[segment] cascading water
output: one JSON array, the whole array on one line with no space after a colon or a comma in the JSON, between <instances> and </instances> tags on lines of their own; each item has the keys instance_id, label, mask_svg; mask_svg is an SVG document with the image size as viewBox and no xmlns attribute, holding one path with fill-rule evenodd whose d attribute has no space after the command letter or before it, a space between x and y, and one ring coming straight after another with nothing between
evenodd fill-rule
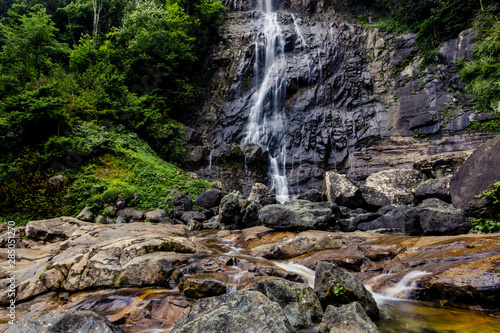
<instances>
[{"instance_id":1,"label":"cascading water","mask_svg":"<svg viewBox=\"0 0 500 333\"><path fill-rule=\"evenodd\" d=\"M242 144L253 143L261 145L264 150L269 150L269 174L272 181L272 187L276 194L277 200L282 203L289 200L288 182L286 176L286 148L283 143L285 134L284 121L285 114L283 103L285 96L285 88L287 64L284 53L285 41L278 20L277 13L273 12L271 0L260 0L260 7L263 17L263 24L255 44L255 53L254 74L257 79L257 91L254 93L245 136Z\"/></svg>"}]
</instances>

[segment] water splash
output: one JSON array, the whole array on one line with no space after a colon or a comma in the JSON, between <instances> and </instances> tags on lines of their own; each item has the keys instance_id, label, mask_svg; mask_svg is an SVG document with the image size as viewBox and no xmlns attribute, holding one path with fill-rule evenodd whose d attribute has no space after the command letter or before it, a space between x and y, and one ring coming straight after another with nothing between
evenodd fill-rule
<instances>
[{"instance_id":1,"label":"water splash","mask_svg":"<svg viewBox=\"0 0 500 333\"><path fill-rule=\"evenodd\" d=\"M288 272L296 274L302 277L307 281L308 285L312 288L314 288L314 286L315 272L312 270L302 265L296 263L290 262L284 262L272 261L272 263L276 266L281 268Z\"/></svg>"},{"instance_id":2,"label":"water splash","mask_svg":"<svg viewBox=\"0 0 500 333\"><path fill-rule=\"evenodd\" d=\"M410 298L412 292L417 286L418 279L431 274L428 272L415 270L408 273L398 282L392 286L386 288L379 293L373 292L370 286L366 286L372 293L377 303L378 304L382 304L395 301L402 300L406 300ZM379 276L380 279L386 274Z\"/></svg>"},{"instance_id":3,"label":"water splash","mask_svg":"<svg viewBox=\"0 0 500 333\"><path fill-rule=\"evenodd\" d=\"M253 143L261 145L263 149L269 151L269 175L272 180L272 188L275 192L278 200L282 203L289 200L288 182L286 176L286 150L283 144L286 131L284 124L285 112L283 103L285 98L286 88L286 77L287 63L284 53L285 40L279 23L277 13L272 11L271 0L260 0L259 7L263 16L263 25L255 45L255 53L254 74L257 80L257 90L252 97L252 105L249 116L246 132L242 144Z\"/></svg>"}]
</instances>

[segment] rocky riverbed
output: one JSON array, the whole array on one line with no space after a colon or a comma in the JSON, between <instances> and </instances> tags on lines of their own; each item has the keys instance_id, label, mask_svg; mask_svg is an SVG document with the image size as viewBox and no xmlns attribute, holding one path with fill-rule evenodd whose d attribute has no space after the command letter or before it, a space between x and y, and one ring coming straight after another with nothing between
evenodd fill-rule
<instances>
[{"instance_id":1,"label":"rocky riverbed","mask_svg":"<svg viewBox=\"0 0 500 333\"><path fill-rule=\"evenodd\" d=\"M351 233L309 230L300 232L280 231L261 226L240 230L204 231L188 231L185 225L137 223L105 225L87 223L69 217L51 220L30 222L26 227L18 227L17 270L17 318L40 315L46 311L55 315L63 310L88 310L105 316L109 322L127 332L157 332L170 331L178 321L187 316L191 308L202 300L218 299L223 295L255 289L261 293L228 297L240 297L257 305L269 299L271 310L251 315L265 321L268 316L283 316L283 326L276 331L310 327L319 321L332 300L314 304L314 299L325 300L325 285L318 284L317 262L331 265L362 282L378 295L429 301L441 309L463 305L492 312L498 311L500 288L500 240L496 235L420 236L389 235L360 232ZM6 260L1 266L2 290L6 290ZM296 317L298 304L306 309L298 312L309 316ZM7 309L1 312L3 322L8 322ZM363 305L369 297L365 295L357 300ZM374 319L379 316L371 310L366 310ZM2 257L7 257L7 248L2 248ZM349 283L344 281L333 286L344 286ZM257 307L252 307L242 311L253 312ZM0 297L6 306L7 295ZM282 290L277 296L268 292ZM221 300L229 302L242 303L236 300ZM4 324L2 331L10 327ZM204 313L206 319L212 315Z\"/></svg>"}]
</instances>

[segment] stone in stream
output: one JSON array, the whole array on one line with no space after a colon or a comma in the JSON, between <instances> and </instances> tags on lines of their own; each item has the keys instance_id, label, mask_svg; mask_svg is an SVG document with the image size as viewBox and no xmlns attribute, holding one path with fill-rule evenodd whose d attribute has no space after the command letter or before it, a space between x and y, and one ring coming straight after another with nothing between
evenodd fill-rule
<instances>
[{"instance_id":1,"label":"stone in stream","mask_svg":"<svg viewBox=\"0 0 500 333\"><path fill-rule=\"evenodd\" d=\"M105 317L90 311L60 310L55 311L35 313L18 320L14 325L10 325L4 333L59 333L63 332L68 333L123 333L123 331L117 326L108 321Z\"/></svg>"},{"instance_id":2,"label":"stone in stream","mask_svg":"<svg viewBox=\"0 0 500 333\"><path fill-rule=\"evenodd\" d=\"M366 313L365 309L357 301L352 303L343 305L339 307L328 305L320 325L318 329L318 333L378 333L379 331L377 327L370 319Z\"/></svg>"},{"instance_id":3,"label":"stone in stream","mask_svg":"<svg viewBox=\"0 0 500 333\"><path fill-rule=\"evenodd\" d=\"M279 304L290 323L295 328L305 328L309 327L315 323L320 322L323 315L323 310L316 294L312 288L303 283L293 282L284 279L268 278L260 281L256 285L256 289L264 294L271 300Z\"/></svg>"},{"instance_id":4,"label":"stone in stream","mask_svg":"<svg viewBox=\"0 0 500 333\"><path fill-rule=\"evenodd\" d=\"M214 296L222 295L226 293L226 285L222 282L210 279L184 279L178 286L179 290L185 294L185 296L196 299Z\"/></svg>"},{"instance_id":5,"label":"stone in stream","mask_svg":"<svg viewBox=\"0 0 500 333\"><path fill-rule=\"evenodd\" d=\"M376 303L372 295L364 286L364 285L347 272L328 262L324 261L319 261L316 267L314 288L316 291L323 307L325 308L329 305L339 306L344 304L348 304L354 302L359 302L366 311L369 317L374 320L379 318L379 311Z\"/></svg>"},{"instance_id":6,"label":"stone in stream","mask_svg":"<svg viewBox=\"0 0 500 333\"><path fill-rule=\"evenodd\" d=\"M201 299L193 306L188 314L181 318L170 333L191 333L195 332L214 333L250 333L259 332L263 333L274 332L295 332L280 306L275 302L270 301L268 298L258 291L238 291L238 292L227 294L220 296Z\"/></svg>"},{"instance_id":7,"label":"stone in stream","mask_svg":"<svg viewBox=\"0 0 500 333\"><path fill-rule=\"evenodd\" d=\"M330 204L325 202L315 203L308 201L295 199L284 203L284 205L278 204L266 206L259 211L259 218L262 222L264 226L279 230L298 230L319 229L323 229L331 225L334 219L333 212Z\"/></svg>"}]
</instances>

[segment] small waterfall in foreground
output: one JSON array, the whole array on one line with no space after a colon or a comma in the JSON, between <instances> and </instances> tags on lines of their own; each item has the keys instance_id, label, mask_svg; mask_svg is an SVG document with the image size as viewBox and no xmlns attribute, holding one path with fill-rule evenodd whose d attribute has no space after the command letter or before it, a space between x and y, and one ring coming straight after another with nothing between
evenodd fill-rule
<instances>
[{"instance_id":1,"label":"small waterfall in foreground","mask_svg":"<svg viewBox=\"0 0 500 333\"><path fill-rule=\"evenodd\" d=\"M257 89L252 98L252 106L250 112L245 136L242 144L252 143L261 145L264 150L269 150L269 175L272 180L272 188L275 192L278 201L282 203L289 200L288 181L286 175L286 148L283 143L285 134L284 122L285 112L283 104L285 97L287 63L285 59L284 50L285 41L278 20L277 14L272 11L272 0L260 0L259 4L263 17L263 25L255 43L255 52L254 75L257 80Z\"/></svg>"}]
</instances>

